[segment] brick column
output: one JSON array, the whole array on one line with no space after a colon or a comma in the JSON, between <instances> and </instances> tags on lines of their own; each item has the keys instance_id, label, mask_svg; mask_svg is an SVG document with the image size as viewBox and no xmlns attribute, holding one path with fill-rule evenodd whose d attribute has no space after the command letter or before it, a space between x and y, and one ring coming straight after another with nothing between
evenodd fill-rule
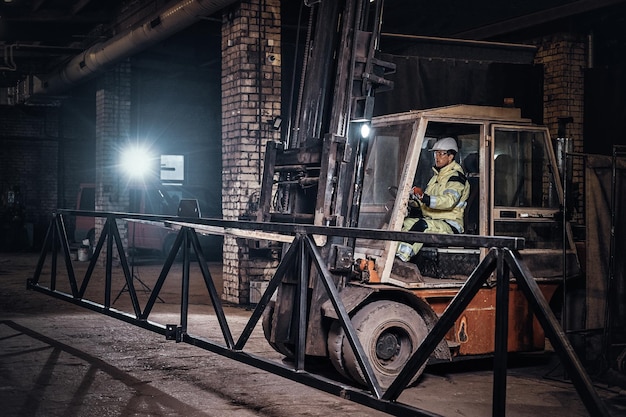
<instances>
[{"instance_id":1,"label":"brick column","mask_svg":"<svg viewBox=\"0 0 626 417\"><path fill-rule=\"evenodd\" d=\"M120 151L129 140L130 120L131 67L129 62L125 62L108 71L99 79L96 94L96 188L95 211L128 211L129 205L129 196L125 189L126 182L124 176L119 167ZM96 240L100 235L106 219L101 218L96 218ZM126 248L126 227L118 222L118 226L123 243Z\"/></svg>"},{"instance_id":2,"label":"brick column","mask_svg":"<svg viewBox=\"0 0 626 417\"><path fill-rule=\"evenodd\" d=\"M281 108L280 97L281 75L280 0L243 0L239 5L223 15L222 28L222 93L223 215L225 219L236 220L249 214L250 203L257 199L260 186L265 145L270 140L280 140L280 133L267 122L280 114ZM256 275L266 275L265 271L274 265L266 261L250 261L246 239L224 238L223 298L228 301L243 304L248 303L249 291L249 281Z\"/></svg>"},{"instance_id":3,"label":"brick column","mask_svg":"<svg viewBox=\"0 0 626 417\"><path fill-rule=\"evenodd\" d=\"M584 37L573 34L562 33L543 38L537 41L539 48L535 59L535 63L544 64L544 124L549 127L551 138L558 138L559 118L572 118L572 122L568 124L566 133L568 137L573 139L573 152L583 152L584 81L584 71L586 63L586 46ZM583 173L582 162L580 158L573 158L573 184L583 184ZM584 198L579 198L578 214L583 213L583 206ZM581 218L581 214L576 217Z\"/></svg>"}]
</instances>

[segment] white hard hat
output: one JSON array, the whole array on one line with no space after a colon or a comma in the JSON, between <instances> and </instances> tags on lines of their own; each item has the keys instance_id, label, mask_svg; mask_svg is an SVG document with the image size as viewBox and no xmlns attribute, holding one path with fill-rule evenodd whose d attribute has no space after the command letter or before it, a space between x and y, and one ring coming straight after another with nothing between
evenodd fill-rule
<instances>
[{"instance_id":1,"label":"white hard hat","mask_svg":"<svg viewBox=\"0 0 626 417\"><path fill-rule=\"evenodd\" d=\"M457 143L455 139L451 137L444 137L446 138L439 139L434 145L431 150L432 151L442 150L449 151L453 151L458 154L458 148Z\"/></svg>"}]
</instances>

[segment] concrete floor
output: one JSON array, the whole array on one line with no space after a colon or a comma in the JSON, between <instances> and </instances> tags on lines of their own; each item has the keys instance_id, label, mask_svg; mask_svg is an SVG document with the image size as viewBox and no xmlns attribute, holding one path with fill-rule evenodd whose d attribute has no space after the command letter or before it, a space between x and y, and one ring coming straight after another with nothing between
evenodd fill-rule
<instances>
[{"instance_id":1,"label":"concrete floor","mask_svg":"<svg viewBox=\"0 0 626 417\"><path fill-rule=\"evenodd\" d=\"M359 416L382 416L386 414L300 384L187 344L168 341L160 335L26 289L26 281L34 272L38 254L0 254L0 416L13 416L319 416L336 415ZM488 359L428 368L417 385L406 390L398 401L439 415L448 416L481 417L491 415L492 373ZM556 357L549 354L525 355L511 360L507 383L507 416L531 417L548 416L589 416L572 385L564 379ZM189 332L219 342L223 339L197 268L192 267ZM149 319L161 323L179 323L180 265L169 276L160 294L164 302L157 303ZM622 387L597 383L597 390L613 416L626 416L626 393ZM267 345L258 325L244 350L280 362L282 358ZM252 312L244 307L225 306L226 313L235 340ZM129 312L133 311L127 292L120 292L123 284L119 267L114 267L113 295L121 295L112 307ZM146 263L133 269L137 277L151 287L156 280L160 266ZM102 272L96 272L86 295L94 301L102 303L103 284ZM211 264L210 269L217 286L221 288L221 264ZM60 273L58 289L64 291L67 286ZM87 263L74 262L79 270L84 270ZM149 295L138 291L143 304ZM84 276L78 273L79 284Z\"/></svg>"}]
</instances>

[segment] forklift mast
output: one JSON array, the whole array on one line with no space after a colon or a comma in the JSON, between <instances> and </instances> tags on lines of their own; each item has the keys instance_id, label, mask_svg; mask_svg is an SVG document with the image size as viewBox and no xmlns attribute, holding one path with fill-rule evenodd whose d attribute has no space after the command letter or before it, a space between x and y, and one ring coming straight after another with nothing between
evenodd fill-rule
<instances>
[{"instance_id":1,"label":"forklift mast","mask_svg":"<svg viewBox=\"0 0 626 417\"><path fill-rule=\"evenodd\" d=\"M376 59L375 54L377 50L382 14L383 1L355 0L308 2L311 17L307 35L307 45L303 62L303 74L296 107L287 137L282 143L271 142L267 145L257 221L290 222L321 225L346 226L356 225L357 211L352 208L359 200L359 165L366 150L366 145L358 133L360 124L369 122L372 117L375 92L393 88L393 83L383 78L395 70L396 65Z\"/></svg>"}]
</instances>

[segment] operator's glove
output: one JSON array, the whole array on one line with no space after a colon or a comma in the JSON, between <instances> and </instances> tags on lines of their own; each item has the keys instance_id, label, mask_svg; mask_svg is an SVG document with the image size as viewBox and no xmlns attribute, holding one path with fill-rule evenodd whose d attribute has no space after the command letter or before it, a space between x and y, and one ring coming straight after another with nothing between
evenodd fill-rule
<instances>
[{"instance_id":1,"label":"operator's glove","mask_svg":"<svg viewBox=\"0 0 626 417\"><path fill-rule=\"evenodd\" d=\"M420 187L414 186L412 189L410 196L410 202L411 204L411 200L415 202L419 201L426 205L427 206L429 206L430 202L430 197L429 195L424 193L422 189Z\"/></svg>"},{"instance_id":2,"label":"operator's glove","mask_svg":"<svg viewBox=\"0 0 626 417\"><path fill-rule=\"evenodd\" d=\"M409 196L411 201L412 200L417 201L417 200L421 200L423 193L422 189L419 187L415 186L413 186L411 192Z\"/></svg>"},{"instance_id":3,"label":"operator's glove","mask_svg":"<svg viewBox=\"0 0 626 417\"><path fill-rule=\"evenodd\" d=\"M409 194L409 198L408 205L410 209L419 209L419 204L420 206L419 200L420 200L419 196L421 193L421 188L417 187L413 187L410 192Z\"/></svg>"}]
</instances>

